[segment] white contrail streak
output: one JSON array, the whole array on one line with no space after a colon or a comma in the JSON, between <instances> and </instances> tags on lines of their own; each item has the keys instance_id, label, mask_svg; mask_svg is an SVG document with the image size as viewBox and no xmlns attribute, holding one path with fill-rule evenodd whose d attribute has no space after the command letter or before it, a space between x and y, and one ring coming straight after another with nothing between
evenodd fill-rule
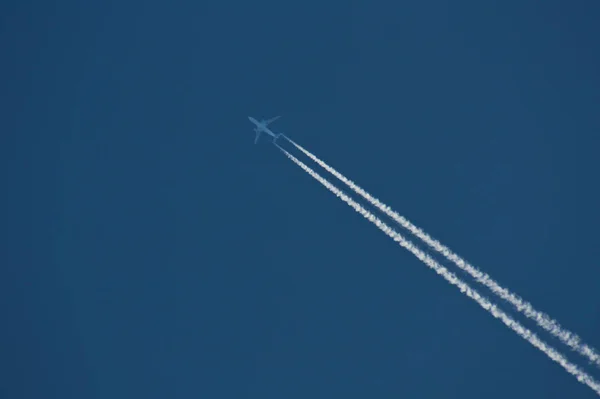
<instances>
[{"instance_id":1,"label":"white contrail streak","mask_svg":"<svg viewBox=\"0 0 600 399\"><path fill-rule=\"evenodd\" d=\"M553 348L541 340L531 331L527 329L493 304L486 298L482 296L459 278L422 251L409 241L375 216L328 181L295 157L279 146L275 144L286 156L338 197L400 245L406 249L451 284L457 287L465 294L498 319L524 339L547 355L551 359L559 364L568 372L576 377L578 381L588 386L600 396L600 384L589 375L568 360Z\"/></svg>"},{"instance_id":2,"label":"white contrail streak","mask_svg":"<svg viewBox=\"0 0 600 399\"><path fill-rule=\"evenodd\" d=\"M299 150L338 179L347 185L355 192L360 195L381 211L440 253L470 275L478 282L489 288L492 292L509 303L526 316L534 321L542 328L547 331L573 350L586 357L600 368L600 356L595 349L582 342L576 334L567 330L545 313L537 310L528 302L501 286L488 275L470 264L418 227L354 183L336 170L292 140L284 136L289 141Z\"/></svg>"}]
</instances>

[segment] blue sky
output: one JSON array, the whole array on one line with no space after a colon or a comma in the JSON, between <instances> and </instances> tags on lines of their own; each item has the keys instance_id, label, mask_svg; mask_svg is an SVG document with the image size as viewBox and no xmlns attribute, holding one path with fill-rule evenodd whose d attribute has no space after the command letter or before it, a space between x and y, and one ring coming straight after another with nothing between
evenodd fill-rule
<instances>
[{"instance_id":1,"label":"blue sky","mask_svg":"<svg viewBox=\"0 0 600 399\"><path fill-rule=\"evenodd\" d=\"M5 209L0 308L5 316L2 398L164 398L487 397L593 398L594 393L479 308L306 175L264 139L256 147L248 115L259 118L283 115L272 127L294 139L490 275L555 318L596 348L600 348L600 305L597 233L599 193L596 182L600 92L598 43L600 6L593 1L423 2L247 2L65 1L56 3L31 0L0 5L4 116L1 120ZM599 379L599 370L587 367Z\"/></svg>"}]
</instances>

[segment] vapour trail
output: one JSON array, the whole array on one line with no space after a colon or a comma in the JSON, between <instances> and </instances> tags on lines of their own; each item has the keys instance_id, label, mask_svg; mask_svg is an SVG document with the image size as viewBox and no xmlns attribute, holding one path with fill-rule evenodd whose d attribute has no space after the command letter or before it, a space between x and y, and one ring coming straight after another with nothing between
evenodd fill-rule
<instances>
[{"instance_id":1,"label":"vapour trail","mask_svg":"<svg viewBox=\"0 0 600 399\"><path fill-rule=\"evenodd\" d=\"M386 224L327 180L278 145L275 144L285 155L339 198L372 223L401 246L408 250L415 256L451 284L459 288L461 292L471 298L494 317L498 319L524 339L547 355L551 359L562 366L566 371L576 377L578 381L588 386L600 396L600 384L593 378L567 359L560 353L540 339L531 331L527 329L496 306L440 264Z\"/></svg>"},{"instance_id":2,"label":"vapour trail","mask_svg":"<svg viewBox=\"0 0 600 399\"><path fill-rule=\"evenodd\" d=\"M372 196L367 192L333 168L292 140L284 136L289 141L299 150L338 179L347 185L355 192L360 195L377 208L423 241L432 248L444 256L470 275L478 282L489 288L492 292L509 303L520 312L537 323L542 328L557 338L573 350L586 357L597 366L600 367L600 356L596 350L583 342L576 334L562 327L559 323L543 312L537 310L528 302L500 285L487 274L481 271L467 262L448 248L403 217L388 206Z\"/></svg>"}]
</instances>

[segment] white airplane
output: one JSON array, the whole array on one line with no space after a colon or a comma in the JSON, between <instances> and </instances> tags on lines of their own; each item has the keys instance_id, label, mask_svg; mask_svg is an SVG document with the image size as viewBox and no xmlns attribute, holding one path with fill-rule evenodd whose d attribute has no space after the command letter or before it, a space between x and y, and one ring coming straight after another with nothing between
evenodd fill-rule
<instances>
[{"instance_id":1,"label":"white airplane","mask_svg":"<svg viewBox=\"0 0 600 399\"><path fill-rule=\"evenodd\" d=\"M258 121L254 118L249 116L249 120L257 126L254 129L256 135L254 143L256 144L259 138L261 133L265 133L273 137L273 142L277 141L276 140L282 134L276 134L271 131L267 126L274 121L281 117L277 116L271 119Z\"/></svg>"}]
</instances>

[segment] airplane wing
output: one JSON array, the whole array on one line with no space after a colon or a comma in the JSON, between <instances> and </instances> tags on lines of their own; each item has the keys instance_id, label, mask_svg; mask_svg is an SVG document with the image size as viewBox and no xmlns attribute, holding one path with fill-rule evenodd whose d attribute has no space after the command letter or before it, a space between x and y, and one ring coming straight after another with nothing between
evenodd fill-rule
<instances>
[{"instance_id":1,"label":"airplane wing","mask_svg":"<svg viewBox=\"0 0 600 399\"><path fill-rule=\"evenodd\" d=\"M261 132L259 130L258 132L257 130L255 139L254 144L256 144L257 143Z\"/></svg>"},{"instance_id":2,"label":"airplane wing","mask_svg":"<svg viewBox=\"0 0 600 399\"><path fill-rule=\"evenodd\" d=\"M265 121L265 126L273 122L281 117L282 116L278 116L274 117L270 119Z\"/></svg>"}]
</instances>

